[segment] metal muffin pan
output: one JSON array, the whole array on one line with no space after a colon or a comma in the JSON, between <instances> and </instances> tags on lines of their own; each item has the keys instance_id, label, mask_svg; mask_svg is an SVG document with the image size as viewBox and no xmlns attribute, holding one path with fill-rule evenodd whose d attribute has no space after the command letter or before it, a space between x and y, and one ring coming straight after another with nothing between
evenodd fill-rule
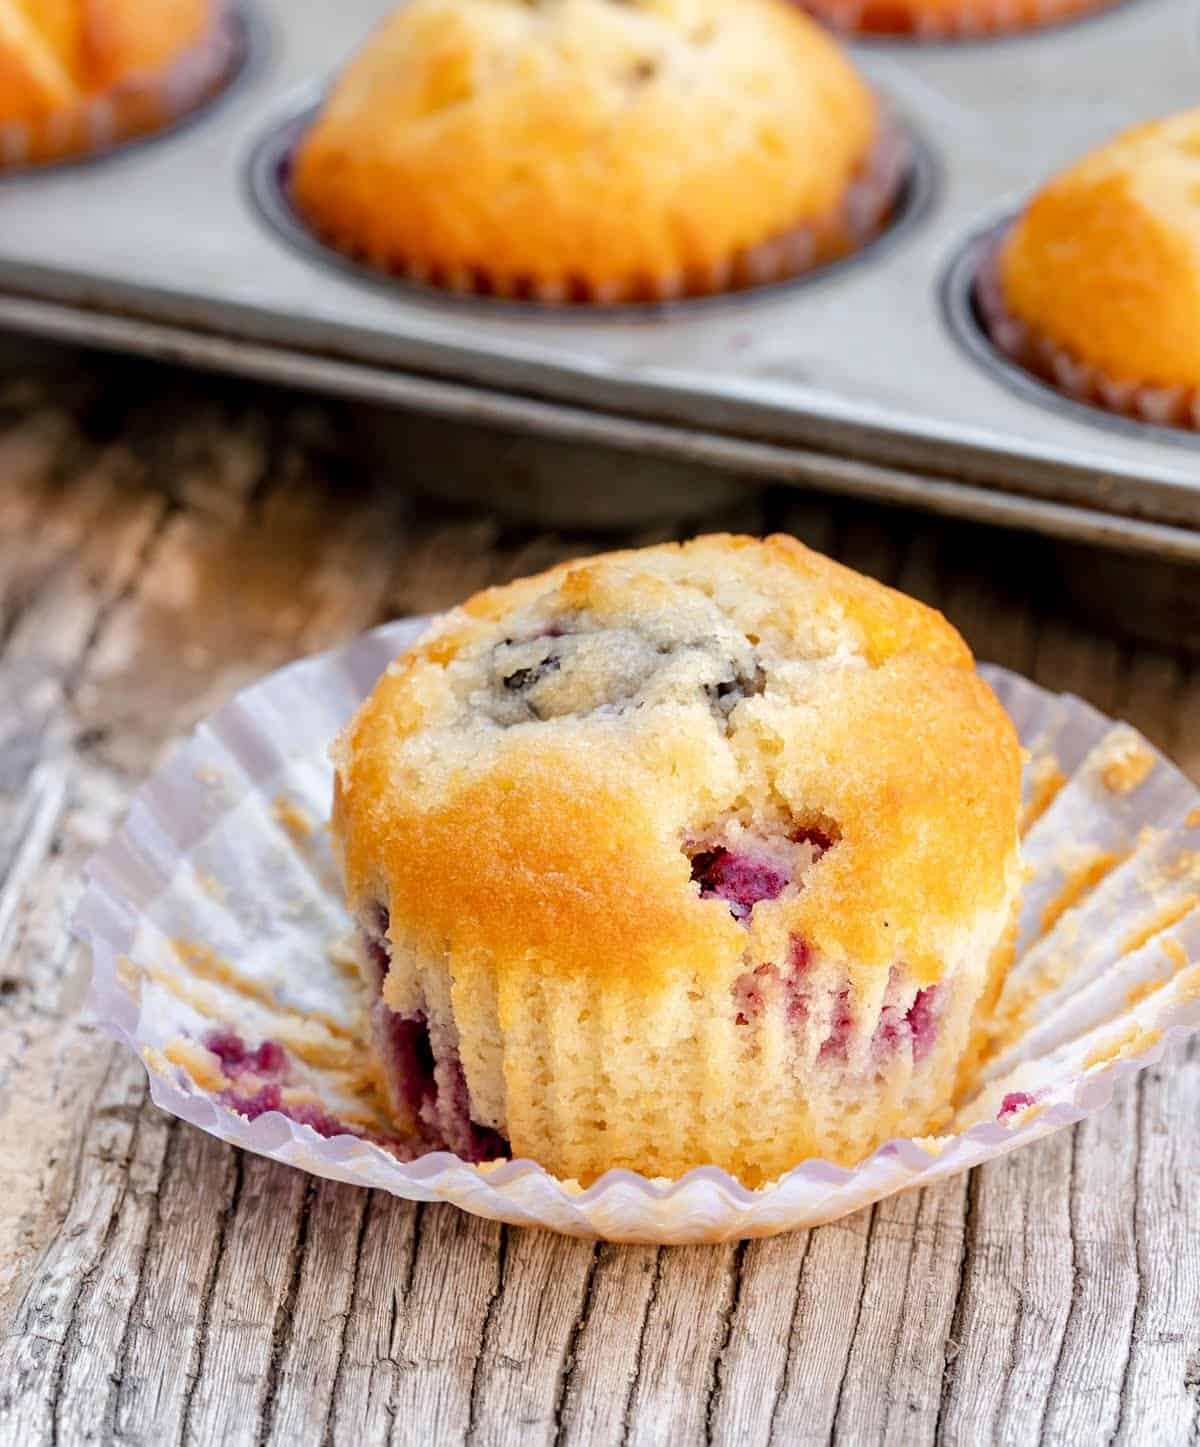
<instances>
[{"instance_id":1,"label":"metal muffin pan","mask_svg":"<svg viewBox=\"0 0 1200 1447\"><path fill-rule=\"evenodd\" d=\"M1154 427L1116 427L1093 408L1048 405L961 347L942 304L948 268L982 217L1013 209L1047 175L1131 123L1195 103L1200 72L1200 26L1192 0L1134 0L1074 25L986 42L858 44L854 56L936 158L937 191L924 213L851 265L833 266L799 284L656 310L535 307L434 296L411 286L384 284L266 222L248 179L254 159L312 100L394 0L244 0L260 54L222 103L173 136L90 165L0 178L0 324L460 417L690 460L736 473L794 481L1200 562L1200 450L1189 436L1163 438Z\"/></svg>"}]
</instances>

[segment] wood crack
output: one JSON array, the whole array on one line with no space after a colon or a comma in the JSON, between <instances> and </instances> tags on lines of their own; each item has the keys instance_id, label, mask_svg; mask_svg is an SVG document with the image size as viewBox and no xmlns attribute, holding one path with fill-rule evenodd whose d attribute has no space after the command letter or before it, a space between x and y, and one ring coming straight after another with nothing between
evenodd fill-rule
<instances>
[{"instance_id":1,"label":"wood crack","mask_svg":"<svg viewBox=\"0 0 1200 1447\"><path fill-rule=\"evenodd\" d=\"M966 1302L966 1284L969 1261L974 1247L978 1215L978 1193L981 1188L981 1171L977 1168L969 1173L963 1234L959 1260L958 1279L947 1344L953 1350L947 1356L934 1431L935 1443L943 1440L944 1419L957 1374L956 1361L961 1342L962 1327Z\"/></svg>"},{"instance_id":2,"label":"wood crack","mask_svg":"<svg viewBox=\"0 0 1200 1447\"><path fill-rule=\"evenodd\" d=\"M1134 1357L1134 1348L1144 1326L1148 1269L1144 1256L1145 1250L1142 1215L1143 1171L1144 1091L1146 1076L1144 1072L1137 1075L1134 1087L1136 1092L1135 1116L1137 1123L1135 1151L1134 1246L1134 1259L1137 1287L1133 1321L1123 1367L1119 1392L1119 1410L1117 1424L1109 1440L1114 1443L1121 1440L1125 1434L1129 1409L1130 1372Z\"/></svg>"},{"instance_id":3,"label":"wood crack","mask_svg":"<svg viewBox=\"0 0 1200 1447\"><path fill-rule=\"evenodd\" d=\"M704 1412L704 1428L705 1442L711 1447L714 1440L714 1418L719 1403L722 1384L724 1360L731 1337L733 1324L742 1295L745 1257L749 1242L742 1240L737 1243L732 1260L732 1283L726 1306L722 1311L720 1336L714 1353Z\"/></svg>"},{"instance_id":4,"label":"wood crack","mask_svg":"<svg viewBox=\"0 0 1200 1447\"><path fill-rule=\"evenodd\" d=\"M263 1398L259 1410L261 1423L258 1440L261 1447L268 1441L273 1423L280 1380L282 1359L290 1340L295 1308L308 1242L311 1216L318 1180L311 1176L307 1179L291 1254L291 1269L285 1291L276 1312L272 1333L272 1343Z\"/></svg>"},{"instance_id":5,"label":"wood crack","mask_svg":"<svg viewBox=\"0 0 1200 1447\"><path fill-rule=\"evenodd\" d=\"M789 1320L786 1351L781 1373L778 1381L769 1419L767 1437L768 1447L776 1441L776 1425L780 1408L785 1396L794 1347L796 1329L803 1292L804 1273L812 1247L814 1231L810 1229L804 1233L805 1239L796 1279L796 1288Z\"/></svg>"},{"instance_id":6,"label":"wood crack","mask_svg":"<svg viewBox=\"0 0 1200 1447\"><path fill-rule=\"evenodd\" d=\"M568 1340L559 1372L551 1419L554 1426L553 1447L562 1447L566 1439L566 1408L569 1394L574 1377L579 1342L590 1318L594 1301L595 1285L599 1266L606 1247L600 1243L593 1243L582 1292L580 1308Z\"/></svg>"},{"instance_id":7,"label":"wood crack","mask_svg":"<svg viewBox=\"0 0 1200 1447\"><path fill-rule=\"evenodd\" d=\"M839 1426L854 1340L858 1333L866 1293L867 1277L873 1238L878 1215L878 1206L869 1207L870 1215L864 1247L862 1272L849 1342L836 1395L830 1438L831 1443L837 1443Z\"/></svg>"},{"instance_id":8,"label":"wood crack","mask_svg":"<svg viewBox=\"0 0 1200 1447\"><path fill-rule=\"evenodd\" d=\"M159 1244L162 1226L160 1192L174 1161L181 1125L179 1121L173 1119L168 1127L168 1135L151 1200L151 1215L137 1263L137 1284L120 1342L107 1415L108 1429L113 1440L118 1439L119 1431L121 1397L127 1375L134 1334L145 1306L147 1282L146 1265Z\"/></svg>"},{"instance_id":9,"label":"wood crack","mask_svg":"<svg viewBox=\"0 0 1200 1447\"><path fill-rule=\"evenodd\" d=\"M1081 1273L1077 1241L1078 1147L1080 1128L1075 1126L1071 1131L1071 1156L1069 1178L1068 1216L1069 1220L1069 1245L1071 1256L1072 1294L1046 1392L1038 1428L1038 1440L1045 1441L1050 1411L1055 1399L1055 1389L1075 1316L1081 1291Z\"/></svg>"},{"instance_id":10,"label":"wood crack","mask_svg":"<svg viewBox=\"0 0 1200 1447\"><path fill-rule=\"evenodd\" d=\"M202 1291L194 1362L189 1373L180 1416L180 1442L188 1443L191 1419L197 1389L201 1379L208 1349L212 1308L216 1284L225 1253L229 1228L238 1208L244 1184L244 1167L241 1150L232 1150L234 1175L229 1198L220 1215L212 1258Z\"/></svg>"},{"instance_id":11,"label":"wood crack","mask_svg":"<svg viewBox=\"0 0 1200 1447\"><path fill-rule=\"evenodd\" d=\"M107 1254L119 1225L124 1204L130 1189L129 1165L135 1156L141 1129L141 1115L130 1132L128 1144L121 1160L122 1172L120 1189L112 1205L102 1238L91 1261L78 1277L49 1389L47 1405L51 1447L56 1447L59 1440L61 1407L68 1368L78 1351L78 1309L82 1298L95 1279ZM115 1062L115 1056L111 1060L95 1099L99 1101ZM148 1096L148 1087L143 1083L143 1104ZM74 1200L78 1186L78 1174L71 1194ZM89 1113L89 1122L98 1113L94 1107ZM80 1138L86 1140L86 1132Z\"/></svg>"},{"instance_id":12,"label":"wood crack","mask_svg":"<svg viewBox=\"0 0 1200 1447\"><path fill-rule=\"evenodd\" d=\"M500 1223L497 1251L497 1273L496 1280L485 1309L476 1355L473 1365L468 1400L468 1416L465 1441L469 1443L476 1440L479 1416L479 1399L487 1350L495 1325L498 1305L504 1292L510 1228L506 1223Z\"/></svg>"},{"instance_id":13,"label":"wood crack","mask_svg":"<svg viewBox=\"0 0 1200 1447\"><path fill-rule=\"evenodd\" d=\"M320 1433L314 1438L325 1447L333 1447L338 1403L346 1357L346 1342L350 1322L354 1317L358 1304L363 1251L376 1194L373 1190L367 1193L356 1236L349 1301L340 1334L338 1353ZM389 1343L394 1341L395 1316L393 1295L393 1311ZM420 1214L421 1206L419 1202L415 1210Z\"/></svg>"},{"instance_id":14,"label":"wood crack","mask_svg":"<svg viewBox=\"0 0 1200 1447\"><path fill-rule=\"evenodd\" d=\"M633 1372L623 1408L620 1441L622 1447L629 1442L633 1402L641 1377L647 1332L660 1285L664 1248L660 1245L656 1249L650 1288L640 1327Z\"/></svg>"}]
</instances>

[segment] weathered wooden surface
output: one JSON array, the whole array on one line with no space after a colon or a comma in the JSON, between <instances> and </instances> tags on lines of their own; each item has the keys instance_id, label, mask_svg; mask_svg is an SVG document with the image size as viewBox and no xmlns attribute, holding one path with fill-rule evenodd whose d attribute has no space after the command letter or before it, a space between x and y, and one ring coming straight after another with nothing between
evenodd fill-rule
<instances>
[{"instance_id":1,"label":"weathered wooden surface","mask_svg":"<svg viewBox=\"0 0 1200 1447\"><path fill-rule=\"evenodd\" d=\"M142 1068L78 1016L86 970L67 933L82 862L171 740L251 676L398 613L439 608L474 588L602 541L543 536L365 482L330 450L338 429L314 404L122 370L100 380L0 386L0 1431L4 1443L754 1443L1200 1443L1200 1049L1142 1076L1101 1118L955 1180L803 1235L722 1248L597 1248L334 1185L234 1152L149 1106ZM982 654L1128 717L1200 776L1200 666L1115 643L1064 616L1052 553L1023 540L782 495L752 496L720 525L783 527L943 606Z\"/></svg>"}]
</instances>

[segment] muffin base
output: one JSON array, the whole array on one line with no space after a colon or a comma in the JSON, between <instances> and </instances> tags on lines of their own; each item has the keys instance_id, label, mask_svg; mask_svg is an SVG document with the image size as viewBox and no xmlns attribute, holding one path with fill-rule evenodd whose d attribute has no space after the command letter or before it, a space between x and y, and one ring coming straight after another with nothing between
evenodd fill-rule
<instances>
[{"instance_id":1,"label":"muffin base","mask_svg":"<svg viewBox=\"0 0 1200 1447\"><path fill-rule=\"evenodd\" d=\"M877 138L839 202L829 213L706 267L689 267L661 275L641 274L600 284L583 275L566 278L547 278L521 273L499 273L483 265L456 269L413 263L402 257L372 254L353 240L310 220L289 194L289 201L299 221L321 242L368 269L414 285L454 295L556 306L659 305L676 301L717 296L786 281L849 256L883 232L895 212L912 165L913 148L902 126L885 112L881 117ZM290 192L287 174L281 178L285 192Z\"/></svg>"},{"instance_id":2,"label":"muffin base","mask_svg":"<svg viewBox=\"0 0 1200 1447\"><path fill-rule=\"evenodd\" d=\"M1162 386L1114 376L1099 366L1082 359L1031 324L1013 314L1006 303L999 271L999 241L983 260L975 281L974 293L983 328L995 347L1010 361L1070 399L1143 423L1195 431L1200 430L1200 386Z\"/></svg>"},{"instance_id":3,"label":"muffin base","mask_svg":"<svg viewBox=\"0 0 1200 1447\"><path fill-rule=\"evenodd\" d=\"M964 940L947 979L923 986L899 966L864 991L856 990L844 966L821 960L797 940L788 960L746 969L712 994L692 978L675 981L653 997L612 988L596 998L583 981L545 978L534 969L499 985L486 975L451 981L442 963L405 953L397 991L385 987L391 959L386 909L376 905L361 922L360 965L371 997L371 1038L397 1130L473 1163L506 1157L512 1144L558 1176L588 1184L610 1168L634 1169L648 1176L674 1177L699 1164L717 1164L754 1187L812 1156L852 1166L888 1137L935 1132L947 1123L974 1013L1004 935L1004 921L984 917Z\"/></svg>"},{"instance_id":4,"label":"muffin base","mask_svg":"<svg viewBox=\"0 0 1200 1447\"><path fill-rule=\"evenodd\" d=\"M806 12L842 34L908 37L917 40L962 40L1027 31L1057 25L1113 7L1122 0L963 0L956 12L931 15L918 0L796 0Z\"/></svg>"},{"instance_id":5,"label":"muffin base","mask_svg":"<svg viewBox=\"0 0 1200 1447\"><path fill-rule=\"evenodd\" d=\"M233 6L226 0L212 0L212 17L204 39L182 52L166 69L130 74L114 87L36 122L11 121L0 123L0 172L45 166L68 161L79 161L101 156L129 142L166 130L214 97L231 78L242 52L241 37Z\"/></svg>"}]
</instances>

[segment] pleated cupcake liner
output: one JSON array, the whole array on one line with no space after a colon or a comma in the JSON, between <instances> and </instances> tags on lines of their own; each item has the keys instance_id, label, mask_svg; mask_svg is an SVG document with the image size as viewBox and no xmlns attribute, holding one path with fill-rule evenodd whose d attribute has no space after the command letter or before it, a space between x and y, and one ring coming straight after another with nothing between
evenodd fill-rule
<instances>
[{"instance_id":1,"label":"pleated cupcake liner","mask_svg":"<svg viewBox=\"0 0 1200 1447\"><path fill-rule=\"evenodd\" d=\"M391 256L384 259L356 244L353 238L315 226L293 202L294 214L323 244L367 268L409 284L464 297L474 296L552 306L584 306L654 305L726 294L787 281L853 254L882 233L896 212L913 164L913 148L903 126L882 106L877 138L837 204L829 213L709 265L682 268L659 276L649 272L599 283L584 275L549 278L528 274L502 274L482 263L468 267L439 267Z\"/></svg>"},{"instance_id":2,"label":"pleated cupcake liner","mask_svg":"<svg viewBox=\"0 0 1200 1447\"><path fill-rule=\"evenodd\" d=\"M954 9L936 10L918 0L795 0L803 10L843 35L904 36L918 41L967 40L1008 33L1017 33L1056 25L1108 8L1121 0L963 0Z\"/></svg>"},{"instance_id":3,"label":"pleated cupcake liner","mask_svg":"<svg viewBox=\"0 0 1200 1447\"><path fill-rule=\"evenodd\" d=\"M33 168L101 156L129 142L170 128L217 95L235 72L243 50L235 0L212 0L212 18L203 39L181 52L167 67L130 73L115 86L35 122L0 121L0 171Z\"/></svg>"},{"instance_id":4,"label":"pleated cupcake liner","mask_svg":"<svg viewBox=\"0 0 1200 1447\"><path fill-rule=\"evenodd\" d=\"M1073 400L1107 410L1137 421L1200 431L1200 387L1181 386L1166 387L1114 376L1102 368L1079 358L1071 350L1060 345L1035 326L1014 315L1004 297L999 265L1000 241L982 260L974 289L981 318L992 343L1009 360Z\"/></svg>"},{"instance_id":5,"label":"pleated cupcake liner","mask_svg":"<svg viewBox=\"0 0 1200 1447\"><path fill-rule=\"evenodd\" d=\"M122 829L93 859L76 929L93 952L92 1008L103 1027L145 1061L155 1103L223 1140L324 1177L379 1188L412 1200L448 1202L481 1216L587 1237L664 1243L718 1241L810 1227L1016 1149L1099 1111L1128 1076L1154 1062L1200 1018L1200 792L1133 729L999 668L983 670L1012 716L1029 757L1024 780L1025 849L1030 875L1022 906L1015 963L988 1028L989 1055L949 1134L931 1138L890 1140L854 1167L807 1159L771 1184L752 1191L721 1169L702 1166L671 1182L614 1169L584 1190L523 1159L474 1166L443 1151L420 1155L391 1136L367 1038L366 997L346 947L352 926L341 899L326 824L332 780L327 746L391 660L422 632L422 621L391 624L333 652L289 666L247 689L200 727L137 796Z\"/></svg>"}]
</instances>

